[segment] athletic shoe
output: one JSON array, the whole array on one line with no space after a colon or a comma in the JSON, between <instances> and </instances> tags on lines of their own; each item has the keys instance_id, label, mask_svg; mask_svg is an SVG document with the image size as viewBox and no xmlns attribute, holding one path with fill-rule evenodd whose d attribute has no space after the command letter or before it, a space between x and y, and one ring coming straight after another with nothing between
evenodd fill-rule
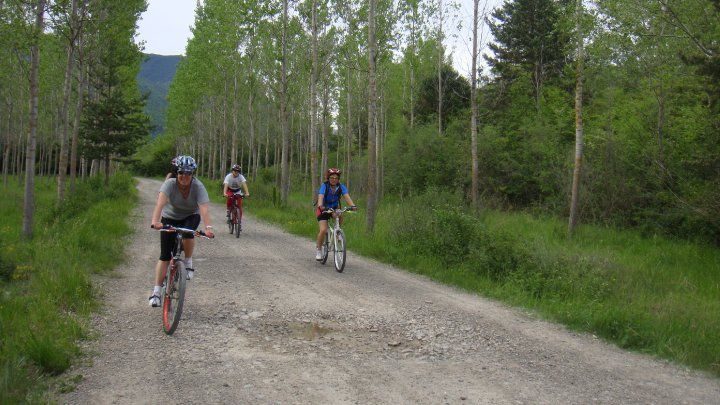
<instances>
[{"instance_id":1,"label":"athletic shoe","mask_svg":"<svg viewBox=\"0 0 720 405\"><path fill-rule=\"evenodd\" d=\"M187 280L192 280L192 279L194 276L194 269L190 268L186 268L187 272Z\"/></svg>"},{"instance_id":2,"label":"athletic shoe","mask_svg":"<svg viewBox=\"0 0 720 405\"><path fill-rule=\"evenodd\" d=\"M160 298L158 295L154 294L153 295L149 297L149 305L152 307L159 307L161 303Z\"/></svg>"},{"instance_id":3,"label":"athletic shoe","mask_svg":"<svg viewBox=\"0 0 720 405\"><path fill-rule=\"evenodd\" d=\"M322 259L322 252L319 248L317 251L316 249L316 255L315 257L317 261L321 261Z\"/></svg>"}]
</instances>

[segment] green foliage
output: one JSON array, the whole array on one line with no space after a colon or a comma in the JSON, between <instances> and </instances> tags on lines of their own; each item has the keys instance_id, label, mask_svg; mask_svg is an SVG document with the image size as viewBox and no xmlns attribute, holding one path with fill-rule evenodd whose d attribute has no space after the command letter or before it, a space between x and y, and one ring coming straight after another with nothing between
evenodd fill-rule
<instances>
[{"instance_id":1,"label":"green foliage","mask_svg":"<svg viewBox=\"0 0 720 405\"><path fill-rule=\"evenodd\" d=\"M163 176L167 174L171 167L171 160L176 154L176 137L170 134L166 133L155 138L142 148L138 150L134 156L137 160L132 164L132 168L135 173L145 176Z\"/></svg>"},{"instance_id":2,"label":"green foliage","mask_svg":"<svg viewBox=\"0 0 720 405\"><path fill-rule=\"evenodd\" d=\"M442 76L442 100L443 128L447 127L447 122L452 118L457 118L463 112L470 107L470 85L467 79L461 75L450 66L443 65ZM421 78L419 92L418 91L416 110L418 117L418 121L422 123L430 123L437 120L438 112L438 81L437 72L433 75Z\"/></svg>"},{"instance_id":3,"label":"green foliage","mask_svg":"<svg viewBox=\"0 0 720 405\"><path fill-rule=\"evenodd\" d=\"M114 267L122 253L123 243L107 243L108 240L122 240L130 231L124 220L132 207L136 194L131 177L125 173L114 177L108 189L97 179L79 183L77 192L69 197L66 210L56 207L53 188L44 181L38 181L36 193L38 206L37 211L45 213L37 218L37 233L32 243L20 240L20 218L17 202L23 193L18 186L6 190L7 197L0 202L0 227L3 231L3 246L0 263L13 263L14 267L8 279L0 279L0 333L2 340L0 347L0 403L33 402L47 375L57 375L66 370L79 351L77 341L87 336L85 320L96 304L96 297L90 281L90 273L105 271ZM102 238L98 238L98 230L102 230Z\"/></svg>"},{"instance_id":4,"label":"green foliage","mask_svg":"<svg viewBox=\"0 0 720 405\"><path fill-rule=\"evenodd\" d=\"M386 156L388 163L385 169L387 177L394 180L385 185L393 193L411 194L421 192L429 187L435 187L443 189L455 189L465 184L467 175L467 165L458 163L465 161L464 156L466 154L465 143L457 139L454 131L448 130L447 136L438 138L436 125L417 126L414 131L407 130L391 138L388 142Z\"/></svg>"},{"instance_id":5,"label":"green foliage","mask_svg":"<svg viewBox=\"0 0 720 405\"><path fill-rule=\"evenodd\" d=\"M489 26L495 40L488 45L494 56L485 56L494 71L502 80L512 81L523 73L531 75L534 83L539 85L561 73L566 60L570 33L562 31L560 2L549 0L513 0L505 3L493 11Z\"/></svg>"},{"instance_id":6,"label":"green foliage","mask_svg":"<svg viewBox=\"0 0 720 405\"><path fill-rule=\"evenodd\" d=\"M148 135L150 130L149 119L142 111L145 103L138 99L127 99L119 90L110 90L109 93L103 95L99 101L88 103L84 112L80 134L81 141L80 145L85 157L109 160L109 156L128 156L135 152L142 139Z\"/></svg>"}]
</instances>

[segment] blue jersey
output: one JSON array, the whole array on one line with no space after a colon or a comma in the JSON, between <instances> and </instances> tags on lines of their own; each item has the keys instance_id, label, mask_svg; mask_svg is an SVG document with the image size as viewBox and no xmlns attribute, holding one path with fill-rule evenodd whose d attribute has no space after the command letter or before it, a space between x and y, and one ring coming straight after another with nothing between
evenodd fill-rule
<instances>
[{"instance_id":1,"label":"blue jersey","mask_svg":"<svg viewBox=\"0 0 720 405\"><path fill-rule=\"evenodd\" d=\"M344 195L348 194L347 189L344 184L340 183L337 187L333 188L328 182L324 182L321 186L318 193L324 195L324 199L323 204L326 208L338 208L340 203L340 198Z\"/></svg>"}]
</instances>

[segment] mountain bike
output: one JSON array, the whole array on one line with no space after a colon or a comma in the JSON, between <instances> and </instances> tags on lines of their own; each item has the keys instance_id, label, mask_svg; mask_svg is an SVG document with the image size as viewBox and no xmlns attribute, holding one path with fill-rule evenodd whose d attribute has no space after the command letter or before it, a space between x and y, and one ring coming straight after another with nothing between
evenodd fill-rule
<instances>
[{"instance_id":1,"label":"mountain bike","mask_svg":"<svg viewBox=\"0 0 720 405\"><path fill-rule=\"evenodd\" d=\"M322 259L320 262L324 265L327 261L330 251L333 251L334 262L335 268L337 272L343 272L346 260L346 241L344 233L340 227L340 219L345 212L354 211L358 208L355 207L347 207L343 209L328 209L322 212L332 214L333 220L332 226L328 225L326 237L321 249L322 255Z\"/></svg>"},{"instance_id":2,"label":"mountain bike","mask_svg":"<svg viewBox=\"0 0 720 405\"><path fill-rule=\"evenodd\" d=\"M230 215L228 219L228 225L230 234L235 234L236 238L239 238L242 227L241 223L242 215L242 200L244 196L240 194L233 194L233 196L226 196L226 198L232 198L231 206L230 211Z\"/></svg>"},{"instance_id":3,"label":"mountain bike","mask_svg":"<svg viewBox=\"0 0 720 405\"><path fill-rule=\"evenodd\" d=\"M176 232L176 238L174 246L171 253L171 259L165 273L163 285L161 293L162 305L162 318L163 330L167 335L172 335L179 324L183 308L187 279L187 270L184 262L181 258L183 250L182 236L186 234L192 234L209 239L203 231L197 231L190 229L170 226L166 225L159 231L166 232Z\"/></svg>"}]
</instances>

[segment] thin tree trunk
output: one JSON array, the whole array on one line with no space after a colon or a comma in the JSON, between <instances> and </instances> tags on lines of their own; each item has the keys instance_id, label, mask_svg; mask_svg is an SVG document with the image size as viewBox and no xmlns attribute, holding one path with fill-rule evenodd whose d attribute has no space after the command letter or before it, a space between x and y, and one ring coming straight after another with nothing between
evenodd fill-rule
<instances>
[{"instance_id":1,"label":"thin tree trunk","mask_svg":"<svg viewBox=\"0 0 720 405\"><path fill-rule=\"evenodd\" d=\"M107 188L109 186L110 168L110 156L108 155L107 154L104 160L104 184Z\"/></svg>"},{"instance_id":2,"label":"thin tree trunk","mask_svg":"<svg viewBox=\"0 0 720 405\"><path fill-rule=\"evenodd\" d=\"M289 192L289 179L290 175L289 160L289 138L287 116L287 78L286 74L287 52L287 34L288 12L288 0L283 0L283 11L282 50L281 73L280 116L282 136L281 171L281 190L280 194L281 198L281 205L286 206L288 202Z\"/></svg>"},{"instance_id":3,"label":"thin tree trunk","mask_svg":"<svg viewBox=\"0 0 720 405\"><path fill-rule=\"evenodd\" d=\"M371 234L374 230L377 201L376 191L377 187L376 181L377 179L376 154L376 105L377 101L376 78L376 43L375 34L376 25L375 18L377 0L369 0L368 33L368 60L369 64L368 81L369 86L368 91L368 171L366 231Z\"/></svg>"},{"instance_id":4,"label":"thin tree trunk","mask_svg":"<svg viewBox=\"0 0 720 405\"><path fill-rule=\"evenodd\" d=\"M347 77L346 112L347 116L346 127L346 163L345 168L346 174L345 178L346 186L350 188L351 163L352 139L353 141L352 130L351 101L351 72L350 65L348 62L347 71Z\"/></svg>"},{"instance_id":5,"label":"thin tree trunk","mask_svg":"<svg viewBox=\"0 0 720 405\"><path fill-rule=\"evenodd\" d=\"M68 161L68 154L67 150L69 125L69 108L72 78L72 73L74 66L75 40L76 29L75 25L77 10L77 0L72 0L70 24L70 37L67 49L67 57L64 82L62 112L62 131L60 139L59 161L57 183L57 190L58 202L63 201L65 196L65 184Z\"/></svg>"},{"instance_id":6,"label":"thin tree trunk","mask_svg":"<svg viewBox=\"0 0 720 405\"><path fill-rule=\"evenodd\" d=\"M415 117L414 111L415 105L415 73L416 51L416 26L415 26L417 19L417 7L413 5L413 14L411 26L411 39L410 44L411 48L410 57L410 87L409 91L410 95L410 129L414 129Z\"/></svg>"},{"instance_id":7,"label":"thin tree trunk","mask_svg":"<svg viewBox=\"0 0 720 405\"><path fill-rule=\"evenodd\" d=\"M380 201L383 195L383 186L382 182L383 172L383 161L382 156L385 126L384 125L384 90L379 98L379 108L375 115L376 141L376 180L377 200Z\"/></svg>"},{"instance_id":8,"label":"thin tree trunk","mask_svg":"<svg viewBox=\"0 0 720 405\"><path fill-rule=\"evenodd\" d=\"M438 0L439 4L438 12L439 14L438 39L438 132L439 136L442 136L443 126L442 128L443 98L442 75L444 57L444 53L442 44L443 36L443 4L442 0Z\"/></svg>"},{"instance_id":9,"label":"thin tree trunk","mask_svg":"<svg viewBox=\"0 0 720 405\"><path fill-rule=\"evenodd\" d=\"M321 119L322 126L321 130L322 144L322 150L321 167L326 170L328 166L328 156L329 152L328 137L328 127L327 123L328 107L328 85L326 85L323 90L322 109L322 121Z\"/></svg>"},{"instance_id":10,"label":"thin tree trunk","mask_svg":"<svg viewBox=\"0 0 720 405\"><path fill-rule=\"evenodd\" d=\"M11 164L10 156L11 150L12 117L13 113L13 104L10 102L8 102L8 109L6 119L6 123L5 142L3 148L3 166L2 170L3 176L3 184L4 188L7 188L8 182L8 178L9 168Z\"/></svg>"},{"instance_id":11,"label":"thin tree trunk","mask_svg":"<svg viewBox=\"0 0 720 405\"><path fill-rule=\"evenodd\" d=\"M478 121L477 90L477 67L478 45L478 28L479 0L473 0L474 5L473 22L473 36L471 74L471 197L472 205L475 210L479 210L479 179L478 144Z\"/></svg>"},{"instance_id":12,"label":"thin tree trunk","mask_svg":"<svg viewBox=\"0 0 720 405\"><path fill-rule=\"evenodd\" d=\"M85 68L82 64L83 56L83 49L82 32L79 33L78 40L78 48L77 50L79 63L80 65L78 69L79 79L75 112L71 145L70 160L70 192L74 193L76 189L76 184L78 157L78 149L80 121L82 113L85 93L88 80L87 79L88 74L86 73ZM85 0L83 1L80 15L84 15Z\"/></svg>"},{"instance_id":13,"label":"thin tree trunk","mask_svg":"<svg viewBox=\"0 0 720 405\"><path fill-rule=\"evenodd\" d=\"M223 102L222 109L222 135L218 137L218 145L221 145L220 139L228 139L228 109L229 109L227 100L229 96L228 83L228 79L227 74L224 74L223 82L224 84ZM215 173L224 172L221 168L225 163L226 156L223 154L221 154L216 162L216 168L220 171L216 171Z\"/></svg>"},{"instance_id":14,"label":"thin tree trunk","mask_svg":"<svg viewBox=\"0 0 720 405\"><path fill-rule=\"evenodd\" d=\"M576 24L577 46L576 88L575 95L576 130L575 163L573 174L572 190L569 219L568 232L572 236L577 225L578 219L579 183L580 183L583 153L584 139L582 114L583 84L584 75L583 68L584 61L583 38L581 27L582 0L576 0Z\"/></svg>"},{"instance_id":15,"label":"thin tree trunk","mask_svg":"<svg viewBox=\"0 0 720 405\"><path fill-rule=\"evenodd\" d=\"M312 56L312 63L310 83L310 153L310 163L311 167L310 171L311 181L311 197L314 201L320 182L320 170L318 170L318 166L317 123L317 89L318 63L317 34L318 36L316 1L312 0L312 13L311 20L312 42L311 50Z\"/></svg>"},{"instance_id":16,"label":"thin tree trunk","mask_svg":"<svg viewBox=\"0 0 720 405\"><path fill-rule=\"evenodd\" d=\"M230 160L233 165L237 160L237 136L239 132L238 119L238 93L237 75L235 73L234 78L234 82L233 113L233 128Z\"/></svg>"},{"instance_id":17,"label":"thin tree trunk","mask_svg":"<svg viewBox=\"0 0 720 405\"><path fill-rule=\"evenodd\" d=\"M255 132L254 105L254 93L251 86L249 90L248 105L249 132L248 136L249 146L248 160L247 171L248 171L247 175L250 176L251 175L250 171L253 169L252 162L254 148Z\"/></svg>"},{"instance_id":18,"label":"thin tree trunk","mask_svg":"<svg viewBox=\"0 0 720 405\"><path fill-rule=\"evenodd\" d=\"M31 61L30 74L30 111L28 141L27 145L26 160L23 220L23 236L27 239L31 239L33 235L34 195L35 160L38 119L39 79L40 51L39 43L43 30L43 23L45 4L45 0L38 0L35 12L35 28L33 41L30 52Z\"/></svg>"}]
</instances>

